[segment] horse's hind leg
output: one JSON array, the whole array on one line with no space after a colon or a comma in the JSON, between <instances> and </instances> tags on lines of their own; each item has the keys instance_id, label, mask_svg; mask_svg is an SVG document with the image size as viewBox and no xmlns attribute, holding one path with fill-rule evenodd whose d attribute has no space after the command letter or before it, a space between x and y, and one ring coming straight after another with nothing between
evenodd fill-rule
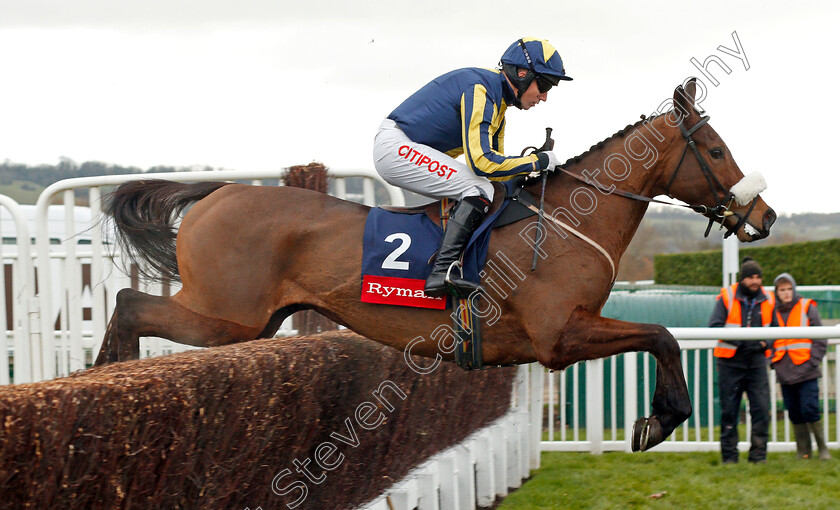
<instances>
[{"instance_id":1,"label":"horse's hind leg","mask_svg":"<svg viewBox=\"0 0 840 510\"><path fill-rule=\"evenodd\" d=\"M652 405L652 415L648 418L641 418L634 423L632 447L633 451L644 451L660 443L671 434L676 427L687 419L692 413L691 402L682 370L678 343L663 326L632 323L605 318L578 308L570 318L559 338L552 346L544 345L537 348L539 361L549 368L562 369L581 360L604 358L624 352L645 351L654 355L657 361L656 384Z\"/></svg>"},{"instance_id":2,"label":"horse's hind leg","mask_svg":"<svg viewBox=\"0 0 840 510\"><path fill-rule=\"evenodd\" d=\"M115 312L108 324L99 353L94 363L95 367L96 366L119 361L117 350L119 346L115 335L116 329L116 319L117 315L115 310ZM138 352L137 356L139 357L139 339L138 342Z\"/></svg>"},{"instance_id":3,"label":"horse's hind leg","mask_svg":"<svg viewBox=\"0 0 840 510\"><path fill-rule=\"evenodd\" d=\"M143 336L155 336L194 346L205 347L229 344L257 338L264 327L250 327L226 320L204 316L187 309L170 297L154 296L130 289L122 289L117 296L117 303L104 337L102 346L96 360L95 365L100 365L112 362L139 358L139 338Z\"/></svg>"}]
</instances>

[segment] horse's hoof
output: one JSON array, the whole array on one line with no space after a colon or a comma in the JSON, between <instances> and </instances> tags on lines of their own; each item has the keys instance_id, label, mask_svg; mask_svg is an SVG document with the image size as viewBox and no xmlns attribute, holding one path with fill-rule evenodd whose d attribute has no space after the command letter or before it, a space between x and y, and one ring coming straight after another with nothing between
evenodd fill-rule
<instances>
[{"instance_id":1,"label":"horse's hoof","mask_svg":"<svg viewBox=\"0 0 840 510\"><path fill-rule=\"evenodd\" d=\"M649 428L649 423L647 418L641 417L634 422L633 429L632 443L631 448L633 452L645 450L647 445Z\"/></svg>"},{"instance_id":2,"label":"horse's hoof","mask_svg":"<svg viewBox=\"0 0 840 510\"><path fill-rule=\"evenodd\" d=\"M659 444L664 439L661 426L658 419L653 415L649 418L640 418L635 421L633 428L633 438L631 446L632 451L645 451Z\"/></svg>"}]
</instances>

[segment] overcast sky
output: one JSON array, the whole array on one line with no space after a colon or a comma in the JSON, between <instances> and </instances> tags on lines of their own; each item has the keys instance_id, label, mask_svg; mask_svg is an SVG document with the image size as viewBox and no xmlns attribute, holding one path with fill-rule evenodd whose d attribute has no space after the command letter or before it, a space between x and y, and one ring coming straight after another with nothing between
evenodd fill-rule
<instances>
[{"instance_id":1,"label":"overcast sky","mask_svg":"<svg viewBox=\"0 0 840 510\"><path fill-rule=\"evenodd\" d=\"M523 113L509 108L506 147L508 154L542 141L545 126L553 127L560 160L573 156L659 106L687 76L701 75L689 60L717 55L731 68L730 75L712 65L719 86L711 86L703 105L744 173L762 171L768 182L765 200L779 212L837 212L838 164L834 157L840 114L832 87L837 84L840 10L837 2L720 1L686 2L564 2L351 0L193 0L0 0L0 161L56 164L60 157L146 168L156 165L205 165L235 169L275 169L316 160L336 168L372 168L371 144L379 122L406 97L434 77L457 67L494 67L507 45L522 36L545 37L559 50L574 81L562 83L549 93L549 101ZM717 49L719 45L736 50L732 33L736 31L749 65Z\"/></svg>"}]
</instances>

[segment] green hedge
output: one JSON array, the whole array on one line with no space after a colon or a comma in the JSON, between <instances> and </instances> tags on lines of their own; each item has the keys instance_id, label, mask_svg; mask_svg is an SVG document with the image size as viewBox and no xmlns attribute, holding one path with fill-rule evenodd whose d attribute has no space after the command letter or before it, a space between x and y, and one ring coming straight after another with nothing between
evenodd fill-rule
<instances>
[{"instance_id":1,"label":"green hedge","mask_svg":"<svg viewBox=\"0 0 840 510\"><path fill-rule=\"evenodd\" d=\"M739 247L739 257L751 256L762 266L765 285L772 284L772 279L781 272L788 272L797 280L798 285L833 285L840 284L840 238L831 240L762 247ZM655 283L660 284L701 285L720 286L722 281L722 251L716 251L662 255L656 255L654 259Z\"/></svg>"}]
</instances>

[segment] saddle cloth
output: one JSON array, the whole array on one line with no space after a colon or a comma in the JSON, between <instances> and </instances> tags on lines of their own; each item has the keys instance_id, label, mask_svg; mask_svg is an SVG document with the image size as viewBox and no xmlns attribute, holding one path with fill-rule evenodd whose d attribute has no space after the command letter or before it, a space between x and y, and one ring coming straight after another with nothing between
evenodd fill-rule
<instances>
[{"instance_id":1,"label":"saddle cloth","mask_svg":"<svg viewBox=\"0 0 840 510\"><path fill-rule=\"evenodd\" d=\"M425 281L431 272L434 256L440 245L443 231L427 214L404 214L387 211L379 207L370 209L364 231L362 269L362 293L361 298L362 302L440 309L448 308L447 297L432 298L423 293ZM481 281L479 274L485 263L493 223L509 201L487 216L469 241L463 260L464 278L477 283Z\"/></svg>"}]
</instances>

